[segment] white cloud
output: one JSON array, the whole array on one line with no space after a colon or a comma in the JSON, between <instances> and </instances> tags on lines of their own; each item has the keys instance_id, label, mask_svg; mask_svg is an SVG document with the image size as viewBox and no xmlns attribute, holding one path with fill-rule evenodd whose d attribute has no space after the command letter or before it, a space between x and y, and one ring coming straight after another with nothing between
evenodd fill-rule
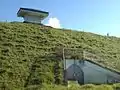
<instances>
[{"instance_id":1,"label":"white cloud","mask_svg":"<svg viewBox=\"0 0 120 90\"><path fill-rule=\"evenodd\" d=\"M45 25L50 26L54 28L61 28L60 22L57 18L53 17L55 18L49 18L48 22L49 23Z\"/></svg>"}]
</instances>

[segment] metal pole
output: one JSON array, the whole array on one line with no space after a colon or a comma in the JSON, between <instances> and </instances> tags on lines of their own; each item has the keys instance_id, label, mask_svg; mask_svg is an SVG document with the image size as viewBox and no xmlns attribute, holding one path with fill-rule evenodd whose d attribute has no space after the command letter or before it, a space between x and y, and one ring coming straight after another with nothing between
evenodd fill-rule
<instances>
[{"instance_id":1,"label":"metal pole","mask_svg":"<svg viewBox=\"0 0 120 90\"><path fill-rule=\"evenodd\" d=\"M66 64L64 52L64 47L63 49L63 57L64 67L64 71L66 68Z\"/></svg>"},{"instance_id":2,"label":"metal pole","mask_svg":"<svg viewBox=\"0 0 120 90\"><path fill-rule=\"evenodd\" d=\"M65 85L68 85L66 74L66 65L65 54L64 56L65 52L65 48L63 48L63 60L64 64L63 62L64 68L64 81Z\"/></svg>"}]
</instances>

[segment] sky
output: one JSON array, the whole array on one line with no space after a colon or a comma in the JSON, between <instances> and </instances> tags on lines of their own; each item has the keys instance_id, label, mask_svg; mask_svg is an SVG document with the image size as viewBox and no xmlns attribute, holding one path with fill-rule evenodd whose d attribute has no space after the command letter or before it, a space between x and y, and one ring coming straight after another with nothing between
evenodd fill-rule
<instances>
[{"instance_id":1,"label":"sky","mask_svg":"<svg viewBox=\"0 0 120 90\"><path fill-rule=\"evenodd\" d=\"M54 27L57 28L65 28L82 31L95 33L103 35L107 35L108 32L110 36L115 36L119 37L120 35L120 0L1 0L0 3L0 21L21 21L19 22L23 21L23 19L18 17L17 16L16 14L20 7L37 9L40 10L47 11L49 12L49 16L42 22L46 25L49 25Z\"/></svg>"}]
</instances>

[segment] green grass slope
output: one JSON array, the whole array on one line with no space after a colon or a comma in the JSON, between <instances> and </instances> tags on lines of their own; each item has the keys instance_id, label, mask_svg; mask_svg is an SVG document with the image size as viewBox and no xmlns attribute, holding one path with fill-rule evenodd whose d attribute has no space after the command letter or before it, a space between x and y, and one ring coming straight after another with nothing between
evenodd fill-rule
<instances>
[{"instance_id":1,"label":"green grass slope","mask_svg":"<svg viewBox=\"0 0 120 90\"><path fill-rule=\"evenodd\" d=\"M100 57L102 57L102 61L98 63L106 64L104 65L120 70L120 39L115 37L108 37L94 34L86 32L81 32L62 29L56 29L49 27L32 24L22 23L14 23L16 22L10 23L5 23L1 22L0 25L0 88L8 88L5 90L10 90L14 88L27 87L31 85L39 85L43 83L51 84L51 83L55 84L55 73L57 72L61 72L58 76L59 76L57 81L62 82L62 64L58 62L62 59L55 54L57 48L62 47L71 47L81 48L87 51L94 53ZM59 68L59 71L55 71L54 68ZM57 65L59 67L54 67Z\"/></svg>"}]
</instances>

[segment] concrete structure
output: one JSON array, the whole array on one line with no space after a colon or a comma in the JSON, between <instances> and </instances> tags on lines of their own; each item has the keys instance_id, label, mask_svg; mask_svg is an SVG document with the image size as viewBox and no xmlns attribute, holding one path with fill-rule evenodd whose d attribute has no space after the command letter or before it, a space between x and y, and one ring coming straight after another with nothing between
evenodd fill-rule
<instances>
[{"instance_id":1,"label":"concrete structure","mask_svg":"<svg viewBox=\"0 0 120 90\"><path fill-rule=\"evenodd\" d=\"M23 17L24 18L24 22L34 23L41 24L41 21L49 15L49 13L47 12L34 9L26 8L20 8L17 14L18 17Z\"/></svg>"},{"instance_id":2,"label":"concrete structure","mask_svg":"<svg viewBox=\"0 0 120 90\"><path fill-rule=\"evenodd\" d=\"M67 81L71 80L74 81L78 81L79 84L99 84L110 83L108 84L112 83L116 83L120 82L120 73L116 71L105 67L100 65L97 63L90 60L78 60L70 59L66 59L64 63L64 79Z\"/></svg>"}]
</instances>

